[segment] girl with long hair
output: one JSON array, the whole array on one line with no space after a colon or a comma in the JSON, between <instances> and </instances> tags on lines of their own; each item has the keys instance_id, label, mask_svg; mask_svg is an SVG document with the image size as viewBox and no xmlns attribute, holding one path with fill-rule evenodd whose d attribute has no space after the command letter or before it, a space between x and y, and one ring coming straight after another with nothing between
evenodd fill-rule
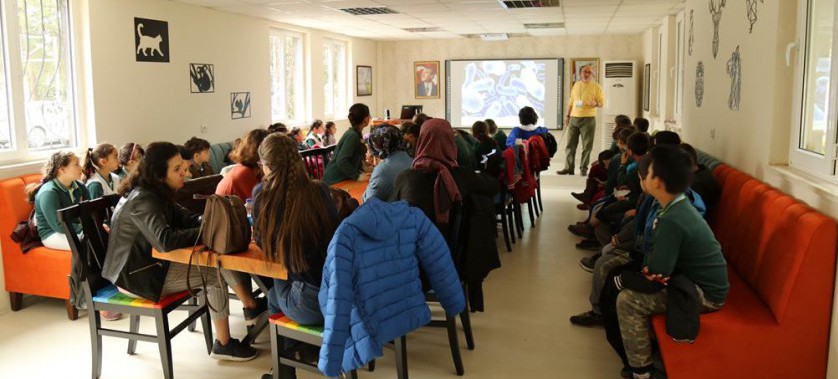
<instances>
[{"instance_id":1,"label":"girl with long hair","mask_svg":"<svg viewBox=\"0 0 838 379\"><path fill-rule=\"evenodd\" d=\"M82 201L91 199L87 189L81 182L82 170L79 159L73 152L65 151L60 151L52 154L42 169L42 179L40 183L30 185L26 190L29 202L34 204L37 230L42 242L45 247L52 249L70 251L70 246L56 215L58 210L77 204ZM77 234L82 233L81 224L74 224L73 228Z\"/></svg>"},{"instance_id":2,"label":"girl with long hair","mask_svg":"<svg viewBox=\"0 0 838 379\"><path fill-rule=\"evenodd\" d=\"M323 137L325 130L324 123L320 120L315 120L312 124L304 141L304 144L309 148L318 148L325 147Z\"/></svg>"},{"instance_id":3,"label":"girl with long hair","mask_svg":"<svg viewBox=\"0 0 838 379\"><path fill-rule=\"evenodd\" d=\"M325 125L325 132L323 138L323 146L326 147L334 145L337 143L336 137L335 136L337 132L336 124L332 121L328 121Z\"/></svg>"},{"instance_id":4,"label":"girl with long hair","mask_svg":"<svg viewBox=\"0 0 838 379\"><path fill-rule=\"evenodd\" d=\"M120 166L117 148L108 143L102 143L93 148L88 149L83 168L83 172L86 179L86 184L91 200L107 195L115 194L121 178L115 172Z\"/></svg>"},{"instance_id":5,"label":"girl with long hair","mask_svg":"<svg viewBox=\"0 0 838 379\"><path fill-rule=\"evenodd\" d=\"M134 143L127 143L120 148L119 153L119 159L120 167L114 172L119 176L121 181L125 179L131 172L135 170L145 153L145 151L140 144Z\"/></svg>"},{"instance_id":6,"label":"girl with long hair","mask_svg":"<svg viewBox=\"0 0 838 379\"><path fill-rule=\"evenodd\" d=\"M258 147L269 133L266 129L254 129L245 134L245 135L232 151L230 157L236 164L224 177L219 183L215 193L221 195L235 195L239 197L244 201L252 197L252 193L253 189L262 178L262 173L259 164Z\"/></svg>"},{"instance_id":7,"label":"girl with long hair","mask_svg":"<svg viewBox=\"0 0 838 379\"><path fill-rule=\"evenodd\" d=\"M198 215L190 212L174 202L174 194L183 186L189 164L183 160L177 147L169 142L155 142L148 145L147 154L139 166L119 188L119 193L124 197L117 206L112 220L111 231L102 276L124 290L141 297L155 301L186 290L190 286L194 288L203 286L201 275L187 275L188 265L158 260L152 257L152 247L163 252L193 246L199 235L200 220ZM211 356L216 359L239 361L249 360L257 356L257 350L230 337L229 319L229 307L209 311L215 327L216 340L212 349ZM245 316L263 313L265 306L252 297L235 275L225 270L220 271L246 308ZM216 279L217 275L211 270L205 278L209 302L219 307L226 301L227 291Z\"/></svg>"},{"instance_id":8,"label":"girl with long hair","mask_svg":"<svg viewBox=\"0 0 838 379\"><path fill-rule=\"evenodd\" d=\"M282 262L288 272L288 280L275 279L269 295L269 308L272 313L281 312L296 322L303 324L323 324L323 319L317 298L327 251L328 244L339 222L337 212L327 185L309 179L293 139L278 135L270 135L260 147L259 153L265 174L263 185L254 202L254 217L255 240L262 248L266 260Z\"/></svg>"}]
</instances>

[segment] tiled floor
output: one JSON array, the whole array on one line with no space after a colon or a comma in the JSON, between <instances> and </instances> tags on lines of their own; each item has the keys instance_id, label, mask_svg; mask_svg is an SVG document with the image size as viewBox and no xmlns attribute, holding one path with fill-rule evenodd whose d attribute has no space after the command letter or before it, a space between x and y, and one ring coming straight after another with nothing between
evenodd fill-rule
<instances>
[{"instance_id":1,"label":"tiled floor","mask_svg":"<svg viewBox=\"0 0 838 379\"><path fill-rule=\"evenodd\" d=\"M582 177L561 177L546 175L542 178L545 214L537 220L535 229L527 228L523 240L514 246L512 253L507 253L501 243L502 268L491 273L484 286L487 312L471 315L477 349L462 351L467 378L618 378L620 366L618 358L608 346L602 329L588 329L570 326L568 316L589 309L587 299L591 275L579 268L578 260L587 253L574 248L575 239L565 227L582 216L568 192L580 189L584 182ZM90 378L90 348L87 319L83 312L76 322L67 321L62 301L26 297L24 310L0 315L0 378ZM241 363L219 362L207 357L201 333L184 332L173 340L175 377L180 379L257 378L270 368L268 333L263 334L256 342L261 354L255 361ZM456 378L444 330L424 328L408 336L409 371L412 379ZM102 378L162 378L157 345L140 342L135 356L126 355L126 340L104 337L105 348ZM395 378L392 351L386 351L375 372L359 372L361 378ZM240 308L234 303L231 321L234 334L242 335L244 330ZM153 333L153 322L145 319L143 329ZM114 324L127 329L127 320L121 320ZM301 373L300 378L318 378L310 373Z\"/></svg>"}]
</instances>

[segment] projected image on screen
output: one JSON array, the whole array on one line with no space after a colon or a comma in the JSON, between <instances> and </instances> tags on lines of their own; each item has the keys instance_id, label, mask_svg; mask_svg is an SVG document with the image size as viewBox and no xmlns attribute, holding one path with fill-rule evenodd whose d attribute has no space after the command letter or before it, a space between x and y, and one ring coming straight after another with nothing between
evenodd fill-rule
<instances>
[{"instance_id":1,"label":"projected image on screen","mask_svg":"<svg viewBox=\"0 0 838 379\"><path fill-rule=\"evenodd\" d=\"M531 60L483 60L451 61L449 70L450 96L448 113L453 124L460 127L469 127L476 121L492 118L501 127L519 126L518 111L526 105L534 108L539 116L538 126L556 127L558 69L560 63L554 59Z\"/></svg>"},{"instance_id":2,"label":"projected image on screen","mask_svg":"<svg viewBox=\"0 0 838 379\"><path fill-rule=\"evenodd\" d=\"M544 86L546 65L536 63L532 61L523 61L519 63L509 63L502 61L485 61L479 63L475 62L467 64L465 68L465 81L462 86L462 105L461 116L464 122L469 123L487 118L496 119L496 122L512 117L517 121L518 110L526 106L532 106L538 114L543 114L545 90Z\"/></svg>"}]
</instances>

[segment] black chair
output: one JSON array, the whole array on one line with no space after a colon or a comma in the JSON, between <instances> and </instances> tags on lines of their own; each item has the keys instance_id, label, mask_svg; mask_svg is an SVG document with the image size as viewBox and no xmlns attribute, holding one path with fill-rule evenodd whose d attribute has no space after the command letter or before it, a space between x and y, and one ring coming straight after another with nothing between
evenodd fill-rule
<instances>
[{"instance_id":1,"label":"black chair","mask_svg":"<svg viewBox=\"0 0 838 379\"><path fill-rule=\"evenodd\" d=\"M305 150L300 152L306 170L310 178L318 180L322 179L324 175L326 167L332 159L336 145L333 145L328 147Z\"/></svg>"},{"instance_id":2,"label":"black chair","mask_svg":"<svg viewBox=\"0 0 838 379\"><path fill-rule=\"evenodd\" d=\"M500 195L498 200L495 204L495 213L497 218L496 222L501 224L505 245L508 252L512 251L511 243L509 242L515 243L515 232L511 232L511 228L515 227L514 219L511 206L512 202L512 198L508 194L504 185L500 184Z\"/></svg>"},{"instance_id":3,"label":"black chair","mask_svg":"<svg viewBox=\"0 0 838 379\"><path fill-rule=\"evenodd\" d=\"M102 265L107 252L108 234L102 225L109 217L111 209L115 206L119 199L117 195L110 195L94 200L84 202L58 211L58 218L68 239L71 249L73 263L81 266L81 281L84 292L90 325L92 368L92 379L101 377L102 361L102 336L108 336L129 339L127 354L134 355L137 340L158 343L163 369L164 379L173 378L171 338L192 325L197 319L201 318L207 351L211 351L213 343L212 331L206 305L202 304L197 305L187 304L193 297L186 291L166 297L157 302L127 296L121 293L101 276ZM129 332L102 327L100 315L101 311L119 312L130 316ZM139 333L139 316L154 317L157 325L157 336ZM189 311L189 316L183 321L170 329L168 315L173 310ZM81 223L84 237L78 237L73 228L74 223Z\"/></svg>"}]
</instances>

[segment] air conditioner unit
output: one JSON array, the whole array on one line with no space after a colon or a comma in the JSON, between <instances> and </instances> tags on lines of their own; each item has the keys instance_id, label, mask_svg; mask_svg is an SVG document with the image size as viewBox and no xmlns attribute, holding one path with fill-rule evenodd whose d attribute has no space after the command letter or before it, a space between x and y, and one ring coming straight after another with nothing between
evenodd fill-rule
<instances>
[{"instance_id":1,"label":"air conditioner unit","mask_svg":"<svg viewBox=\"0 0 838 379\"><path fill-rule=\"evenodd\" d=\"M610 61L604 63L604 79L602 85L606 101L603 111L604 119L601 138L602 144L602 149L606 149L611 146L613 140L612 136L615 125L614 119L617 115L624 114L633 119L637 115L638 107L638 74L637 70L638 66L635 61Z\"/></svg>"}]
</instances>

